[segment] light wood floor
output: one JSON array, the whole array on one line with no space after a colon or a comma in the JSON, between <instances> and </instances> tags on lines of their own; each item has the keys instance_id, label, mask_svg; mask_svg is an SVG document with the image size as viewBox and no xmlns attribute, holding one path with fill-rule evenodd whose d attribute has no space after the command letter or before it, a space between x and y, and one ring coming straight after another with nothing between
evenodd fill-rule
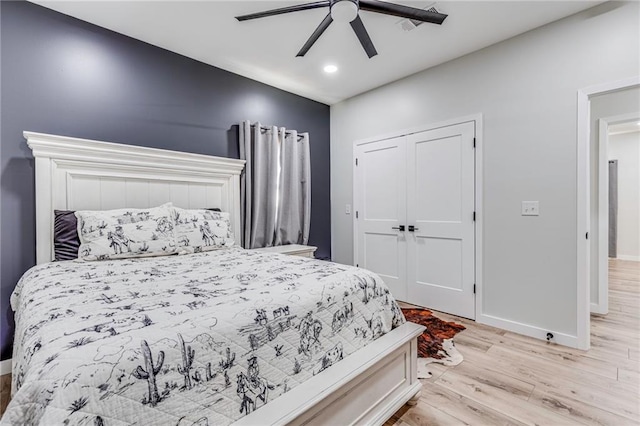
<instances>
[{"instance_id":1,"label":"light wood floor","mask_svg":"<svg viewBox=\"0 0 640 426\"><path fill-rule=\"evenodd\" d=\"M640 419L640 262L612 260L610 264L609 315L591 317L591 350L586 352L558 346L442 313L436 313L439 318L460 322L468 328L453 339L465 359L460 365L453 367L434 365L432 379L423 380L422 396L415 407L404 406L386 425L504 425L508 424L549 425L582 424L613 425L639 425Z\"/></svg>"},{"instance_id":2,"label":"light wood floor","mask_svg":"<svg viewBox=\"0 0 640 426\"><path fill-rule=\"evenodd\" d=\"M423 381L422 397L415 407L404 406L385 426L428 425L504 425L519 424L540 425L594 424L610 426L640 424L640 262L610 261L610 314L600 317L592 316L591 351L584 352L547 343L438 312L438 317L464 324L468 329L455 337L456 345L465 358L460 365L453 367L432 365L433 378ZM10 375L0 377L0 414L9 401Z\"/></svg>"}]
</instances>

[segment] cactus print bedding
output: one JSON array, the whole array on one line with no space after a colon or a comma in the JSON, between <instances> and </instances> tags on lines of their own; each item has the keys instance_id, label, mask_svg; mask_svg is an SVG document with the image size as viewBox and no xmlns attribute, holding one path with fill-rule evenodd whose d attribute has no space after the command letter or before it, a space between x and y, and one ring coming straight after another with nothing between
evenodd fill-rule
<instances>
[{"instance_id":1,"label":"cactus print bedding","mask_svg":"<svg viewBox=\"0 0 640 426\"><path fill-rule=\"evenodd\" d=\"M84 262L79 260L46 263L25 272L10 299L16 318L12 399L0 423L18 425L226 425L258 409L319 373L330 374L330 366L406 321L381 278L366 270L312 259L231 248L188 255Z\"/></svg>"}]
</instances>

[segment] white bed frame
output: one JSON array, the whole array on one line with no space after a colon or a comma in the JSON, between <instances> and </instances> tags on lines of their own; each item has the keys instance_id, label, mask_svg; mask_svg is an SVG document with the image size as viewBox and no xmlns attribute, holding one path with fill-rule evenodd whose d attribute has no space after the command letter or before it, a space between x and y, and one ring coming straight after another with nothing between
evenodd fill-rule
<instances>
[{"instance_id":1,"label":"white bed frame","mask_svg":"<svg viewBox=\"0 0 640 426\"><path fill-rule=\"evenodd\" d=\"M182 208L203 208L218 207L230 213L236 241L240 241L240 175L244 167L244 160L232 159L29 132L23 132L35 158L36 178L36 240L37 263L53 261L53 210L102 210L128 207L137 208L153 207L169 201ZM236 422L235 425L297 424L323 425L382 424L406 403L415 404L420 395L421 384L417 379L417 337L425 328L412 323L406 323L285 394Z\"/></svg>"}]
</instances>

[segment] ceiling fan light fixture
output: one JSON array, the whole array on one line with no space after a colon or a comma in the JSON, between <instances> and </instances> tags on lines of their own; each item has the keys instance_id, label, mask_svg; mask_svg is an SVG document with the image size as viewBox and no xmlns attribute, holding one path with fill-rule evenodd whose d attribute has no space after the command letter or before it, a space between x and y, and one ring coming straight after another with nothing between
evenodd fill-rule
<instances>
[{"instance_id":1,"label":"ceiling fan light fixture","mask_svg":"<svg viewBox=\"0 0 640 426\"><path fill-rule=\"evenodd\" d=\"M313 46L334 21L345 23L349 23L368 57L372 58L378 54L362 20L359 15L360 11L372 12L380 14L401 17L407 20L431 23L441 25L448 16L438 12L433 8L425 10L385 1L375 0L321 0L314 2L294 5L235 17L239 21L243 21L320 8L330 7L330 11L314 31L299 51L296 56L303 57Z\"/></svg>"},{"instance_id":2,"label":"ceiling fan light fixture","mask_svg":"<svg viewBox=\"0 0 640 426\"><path fill-rule=\"evenodd\" d=\"M337 0L332 2L330 11L332 19L337 22L349 23L356 19L358 15L358 6L356 1L352 0Z\"/></svg>"}]
</instances>

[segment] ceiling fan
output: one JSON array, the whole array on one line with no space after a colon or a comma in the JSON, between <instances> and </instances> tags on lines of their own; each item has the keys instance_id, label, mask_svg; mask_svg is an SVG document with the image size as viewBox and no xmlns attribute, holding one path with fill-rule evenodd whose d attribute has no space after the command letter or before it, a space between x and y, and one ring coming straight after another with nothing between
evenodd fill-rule
<instances>
[{"instance_id":1,"label":"ceiling fan","mask_svg":"<svg viewBox=\"0 0 640 426\"><path fill-rule=\"evenodd\" d=\"M326 0L275 9L236 17L237 21L242 21L301 11L326 7L330 7L330 12L319 25L298 53L298 57L304 56L330 25L333 21L342 22L350 24L369 58L376 56L377 52L365 27L359 15L360 10L373 12L441 25L448 15L440 13L377 0Z\"/></svg>"}]
</instances>

